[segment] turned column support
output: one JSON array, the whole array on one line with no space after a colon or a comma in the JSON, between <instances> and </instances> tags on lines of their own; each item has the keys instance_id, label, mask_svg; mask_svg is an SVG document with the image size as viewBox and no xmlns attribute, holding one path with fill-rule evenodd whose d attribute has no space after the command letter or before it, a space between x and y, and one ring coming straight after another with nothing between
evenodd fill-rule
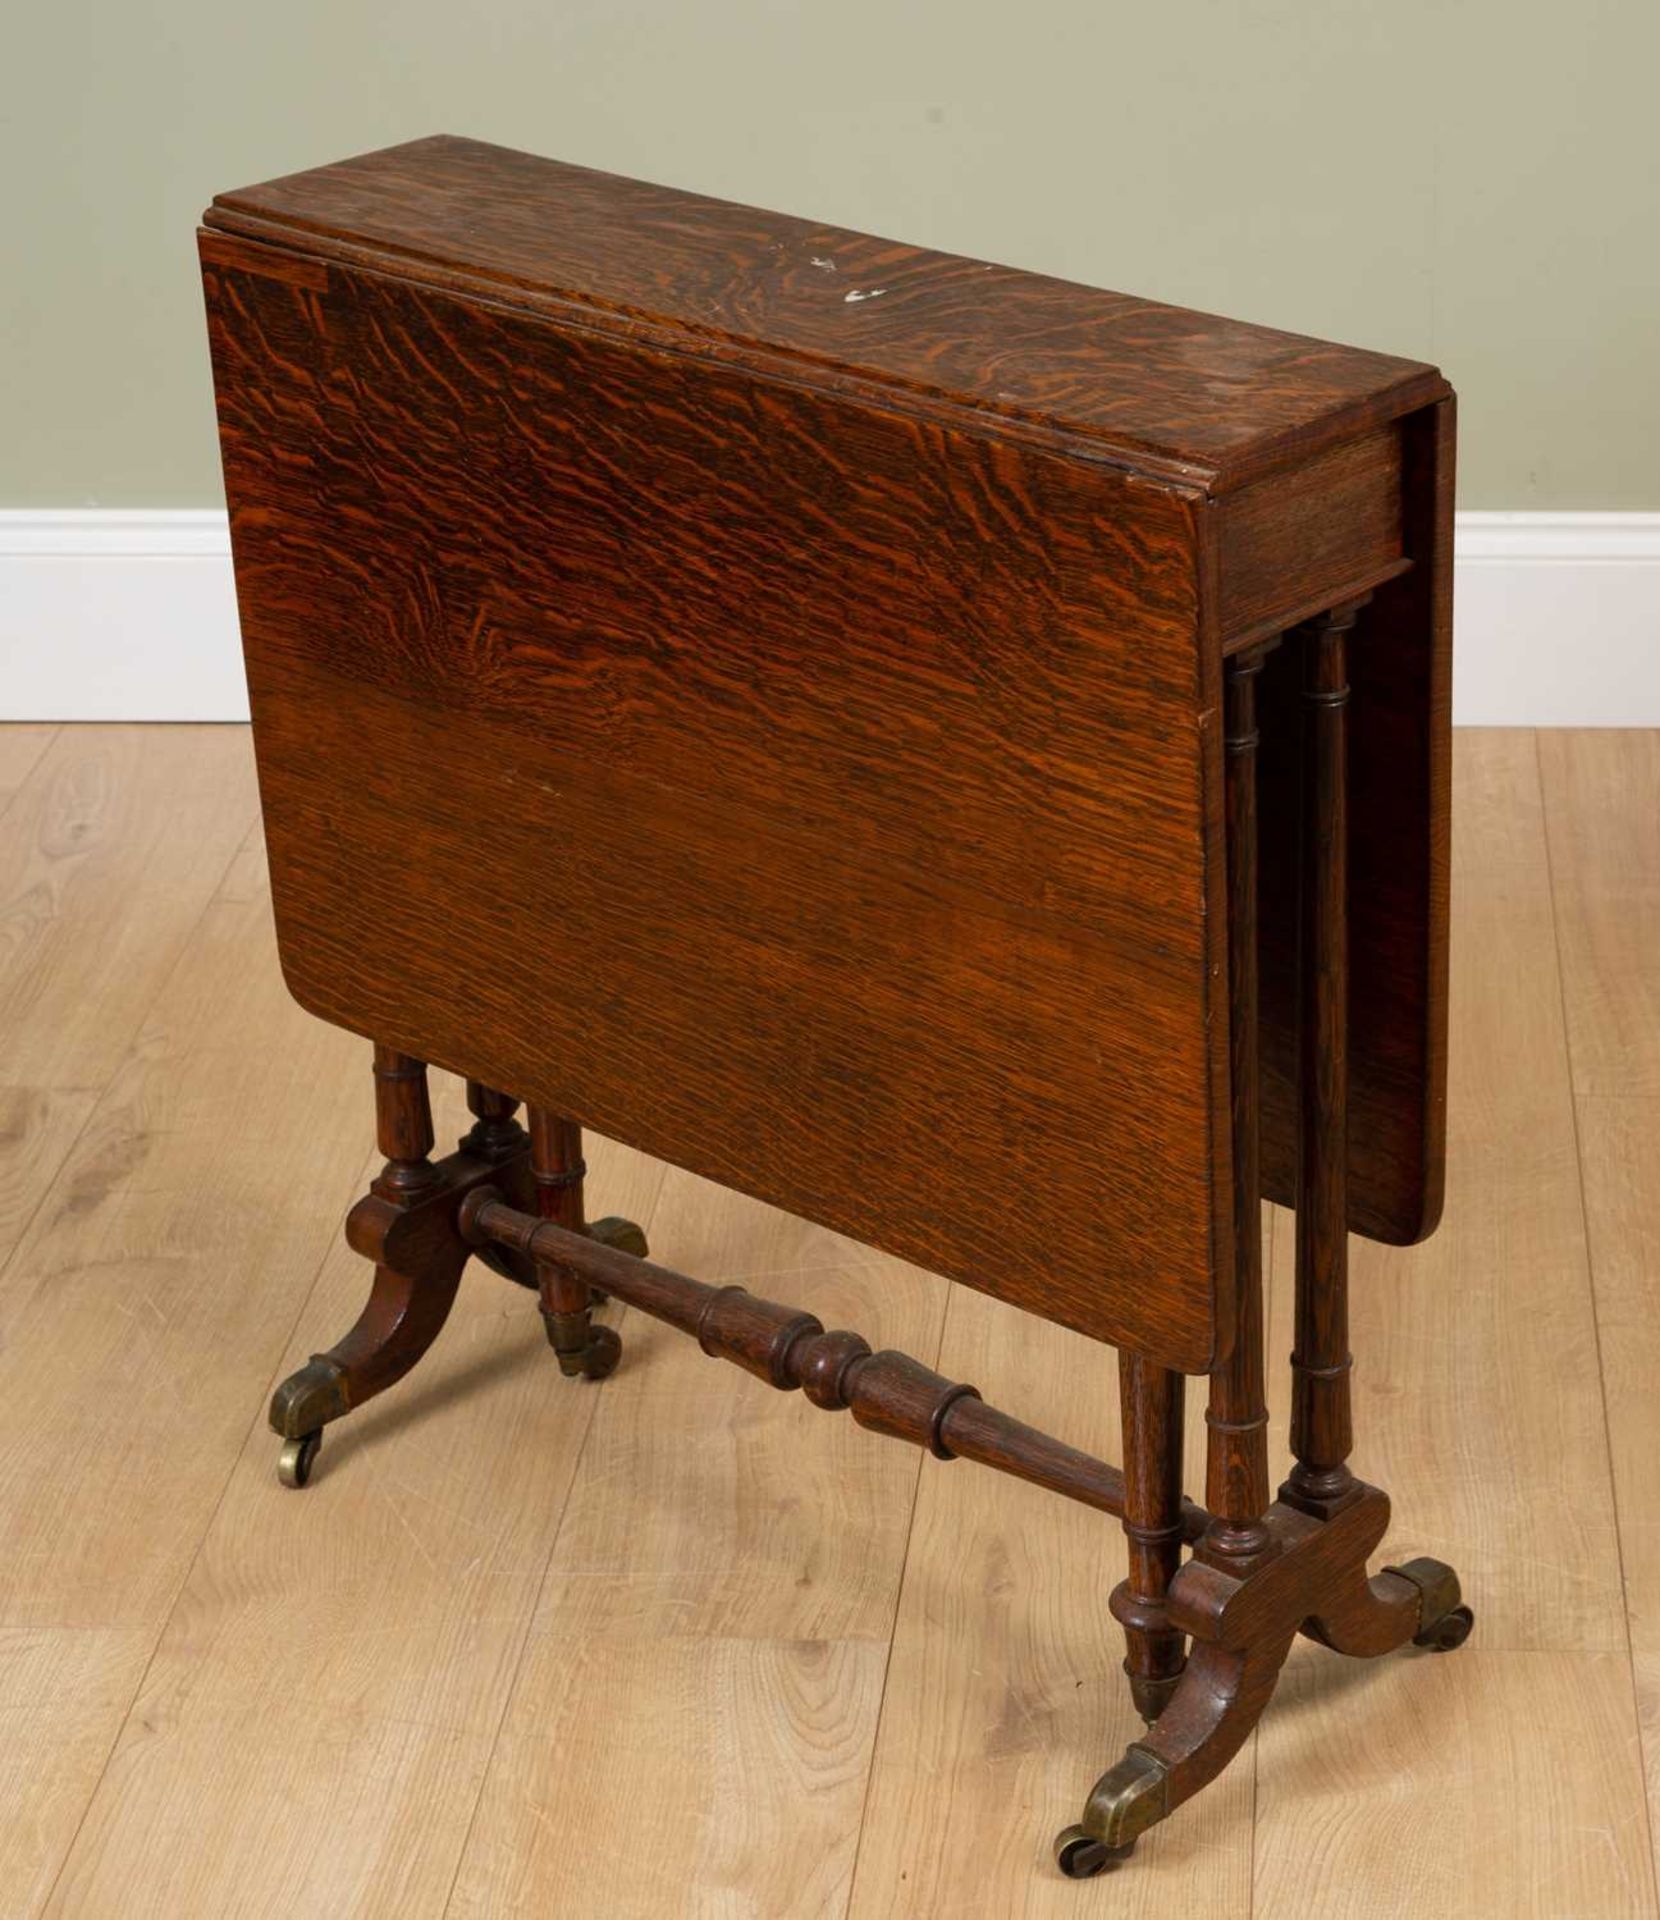
<instances>
[{"instance_id":1,"label":"turned column support","mask_svg":"<svg viewBox=\"0 0 1660 1920\"><path fill-rule=\"evenodd\" d=\"M1207 1502L1216 1517L1198 1551L1209 1561L1239 1574L1274 1549L1263 1517L1269 1502L1261 1244L1259 1016L1256 679L1270 648L1258 647L1229 658L1225 672L1224 756L1228 867L1229 1038L1234 1216L1234 1319L1232 1344L1226 1360L1211 1376L1207 1421Z\"/></svg>"},{"instance_id":2,"label":"turned column support","mask_svg":"<svg viewBox=\"0 0 1660 1920\"><path fill-rule=\"evenodd\" d=\"M1292 1366L1291 1445L1295 1463L1280 1498L1311 1513L1329 1516L1353 1497L1357 1484L1347 1464L1353 1443L1348 1316L1348 1145L1347 642L1364 600L1337 608L1295 632L1302 656L1302 689L1297 1000L1298 1008L1298 1086L1295 1333Z\"/></svg>"},{"instance_id":3,"label":"turned column support","mask_svg":"<svg viewBox=\"0 0 1660 1920\"><path fill-rule=\"evenodd\" d=\"M429 1157L435 1141L425 1062L376 1043L373 1060L378 1146L386 1161L371 1190L384 1198L403 1205L419 1198L433 1187L437 1175Z\"/></svg>"}]
</instances>

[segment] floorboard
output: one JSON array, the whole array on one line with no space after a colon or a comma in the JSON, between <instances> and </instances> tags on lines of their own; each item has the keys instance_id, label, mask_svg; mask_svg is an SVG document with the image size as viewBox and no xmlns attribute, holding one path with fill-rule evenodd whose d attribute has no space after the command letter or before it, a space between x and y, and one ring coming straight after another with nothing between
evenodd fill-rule
<instances>
[{"instance_id":1,"label":"floorboard","mask_svg":"<svg viewBox=\"0 0 1660 1920\"><path fill-rule=\"evenodd\" d=\"M1395 1496L1389 1555L1442 1554L1463 1571L1479 1624L1466 1651L1355 1664L1300 1644L1252 1750L1113 1875L1080 1887L1055 1875L1048 1842L1135 1730L1106 1599L1124 1567L1116 1524L967 1463L937 1463L708 1360L679 1335L615 1308L624 1366L602 1387L557 1376L531 1295L477 1270L420 1373L331 1432L307 1493L280 1490L263 1406L274 1382L354 1317L367 1276L338 1227L374 1162L366 1049L296 1010L276 971L245 732L240 728L0 728L0 1913L104 1916L732 1916L1205 1916L1656 1916L1652 1836L1660 1775L1660 1071L1660 733L1457 736L1451 1165L1445 1226L1420 1249L1353 1248L1358 1467ZM1116 1367L1102 1347L620 1148L593 1142L592 1210L631 1213L672 1265L802 1304L977 1384L996 1405L1117 1458ZM1292 1234L1279 1214L1267 1226L1276 1475L1283 1467ZM441 1134L460 1128L459 1089L438 1080Z\"/></svg>"}]
</instances>

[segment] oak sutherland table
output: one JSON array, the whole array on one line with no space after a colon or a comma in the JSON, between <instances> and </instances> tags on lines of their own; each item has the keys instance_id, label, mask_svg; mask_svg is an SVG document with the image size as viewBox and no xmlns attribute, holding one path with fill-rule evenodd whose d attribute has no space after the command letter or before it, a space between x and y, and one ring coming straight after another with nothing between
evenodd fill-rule
<instances>
[{"instance_id":1,"label":"oak sutherland table","mask_svg":"<svg viewBox=\"0 0 1660 1920\"><path fill-rule=\"evenodd\" d=\"M602 1378L620 1349L592 1308L606 1294L693 1334L705 1351L944 1458L972 1458L1123 1517L1130 1574L1111 1597L1146 1732L1101 1779L1056 1851L1067 1874L1097 1872L1218 1773L1252 1730L1299 1630L1351 1655L1462 1641L1471 1621L1450 1569L1427 1559L1367 1577L1389 1502L1351 1474L1345 1233L1411 1243L1437 1222L1444 1144L1453 396L1432 368L438 136L216 198L199 236L281 964L304 1006L372 1040L383 1171L346 1225L376 1276L357 1326L280 1387L271 1410L289 1484L304 1484L324 1426L403 1376L436 1337L471 1254L539 1293L561 1371ZM797 1311L652 1265L637 1227L584 1216L580 1127L588 1126L1118 1347L1124 1415L1123 1473L986 1406L975 1390ZM1291 1475L1270 1492L1258 1214L1264 1194L1297 1209ZM434 1161L425 1063L464 1075L475 1123L455 1153ZM1209 1376L1206 1505L1180 1487L1183 1375Z\"/></svg>"}]
</instances>

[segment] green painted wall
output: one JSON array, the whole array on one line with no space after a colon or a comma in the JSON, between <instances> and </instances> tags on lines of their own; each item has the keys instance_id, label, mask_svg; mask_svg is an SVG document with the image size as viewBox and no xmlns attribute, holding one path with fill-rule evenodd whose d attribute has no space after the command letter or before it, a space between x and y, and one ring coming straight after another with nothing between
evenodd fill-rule
<instances>
[{"instance_id":1,"label":"green painted wall","mask_svg":"<svg viewBox=\"0 0 1660 1920\"><path fill-rule=\"evenodd\" d=\"M194 505L220 498L191 230L211 192L432 131L454 131L912 240L1440 362L1462 392L1464 507L1660 509L1660 6L1653 0L1020 0L608 0L288 0L280 6L241 0L58 0L11 16L0 142L7 205L0 275L0 505Z\"/></svg>"}]
</instances>

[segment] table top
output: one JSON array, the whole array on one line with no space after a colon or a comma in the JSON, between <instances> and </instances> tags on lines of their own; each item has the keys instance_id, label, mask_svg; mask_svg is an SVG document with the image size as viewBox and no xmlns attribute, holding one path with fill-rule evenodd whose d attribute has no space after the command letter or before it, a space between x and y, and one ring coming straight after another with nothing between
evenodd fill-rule
<instances>
[{"instance_id":1,"label":"table top","mask_svg":"<svg viewBox=\"0 0 1660 1920\"><path fill-rule=\"evenodd\" d=\"M1225 655L1361 593L1376 593L1355 658L1351 1224L1394 1240L1434 1224L1443 1144L1451 403L1435 370L440 137L218 197L200 243L279 947L291 990L323 1017L1164 1364L1204 1372L1231 1337L1232 1187L1220 689ZM1295 662L1283 648L1263 675L1263 1142L1267 1192L1286 1199L1294 1174Z\"/></svg>"},{"instance_id":2,"label":"table top","mask_svg":"<svg viewBox=\"0 0 1660 1920\"><path fill-rule=\"evenodd\" d=\"M1214 492L1444 396L1447 383L1424 364L661 187L456 136L436 135L215 196L204 224L271 238L285 228L313 254L379 258L380 268L488 286L497 299L576 304L598 316L810 361L962 408L1093 443L1095 456L1169 474Z\"/></svg>"}]
</instances>

